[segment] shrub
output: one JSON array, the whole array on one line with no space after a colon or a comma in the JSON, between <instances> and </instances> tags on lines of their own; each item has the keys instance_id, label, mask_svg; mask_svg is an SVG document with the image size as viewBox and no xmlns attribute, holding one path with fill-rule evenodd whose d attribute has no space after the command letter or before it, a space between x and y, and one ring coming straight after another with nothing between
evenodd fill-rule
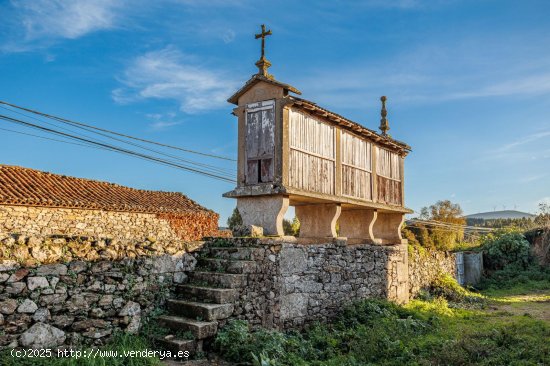
<instances>
[{"instance_id":1,"label":"shrub","mask_svg":"<svg viewBox=\"0 0 550 366\"><path fill-rule=\"evenodd\" d=\"M430 294L437 297L441 297L455 304L484 304L485 299L482 295L473 292L459 285L455 278L448 274L444 273L440 273L432 282L429 290Z\"/></svg>"},{"instance_id":2,"label":"shrub","mask_svg":"<svg viewBox=\"0 0 550 366\"><path fill-rule=\"evenodd\" d=\"M284 353L285 337L283 333L264 329L260 329L254 332L250 331L248 323L242 320L231 320L223 329L218 332L214 343L214 347L226 360L234 362L255 362L255 359L269 362L268 365L272 363L271 358L276 359L282 357Z\"/></svg>"},{"instance_id":3,"label":"shrub","mask_svg":"<svg viewBox=\"0 0 550 366\"><path fill-rule=\"evenodd\" d=\"M521 233L517 231L499 231L495 234L489 234L483 239L482 248L484 252L484 266L489 269L496 270L502 269L510 265L519 266L526 268L530 259L530 247L529 243Z\"/></svg>"}]
</instances>

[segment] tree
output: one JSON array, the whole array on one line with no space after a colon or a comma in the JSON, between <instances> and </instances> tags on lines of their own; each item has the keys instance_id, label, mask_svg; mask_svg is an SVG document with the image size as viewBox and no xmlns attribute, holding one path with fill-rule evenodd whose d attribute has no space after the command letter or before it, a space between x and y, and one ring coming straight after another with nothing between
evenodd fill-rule
<instances>
[{"instance_id":1,"label":"tree","mask_svg":"<svg viewBox=\"0 0 550 366\"><path fill-rule=\"evenodd\" d=\"M542 202L540 203L539 204L539 212L536 218L535 219L535 223L540 226L545 227L550 227L550 203Z\"/></svg>"},{"instance_id":2,"label":"tree","mask_svg":"<svg viewBox=\"0 0 550 366\"><path fill-rule=\"evenodd\" d=\"M236 228L237 226L241 226L243 224L241 215L240 214L236 206L233 211L231 216L228 218L227 223L228 227L232 230Z\"/></svg>"},{"instance_id":3,"label":"tree","mask_svg":"<svg viewBox=\"0 0 550 366\"><path fill-rule=\"evenodd\" d=\"M283 219L283 226L284 234L286 235L293 236L297 236L299 235L300 227L300 223L297 217L295 216L292 221L285 219Z\"/></svg>"},{"instance_id":4,"label":"tree","mask_svg":"<svg viewBox=\"0 0 550 366\"><path fill-rule=\"evenodd\" d=\"M452 203L450 200L441 200L430 206L422 208L419 218L423 220L434 222L430 224L426 224L427 228L419 228L419 232L418 241L424 246L429 247L433 245L436 248L442 250L450 250L455 244L464 240L464 230L460 226L466 225L466 221L463 216L463 212L459 204Z\"/></svg>"}]
</instances>

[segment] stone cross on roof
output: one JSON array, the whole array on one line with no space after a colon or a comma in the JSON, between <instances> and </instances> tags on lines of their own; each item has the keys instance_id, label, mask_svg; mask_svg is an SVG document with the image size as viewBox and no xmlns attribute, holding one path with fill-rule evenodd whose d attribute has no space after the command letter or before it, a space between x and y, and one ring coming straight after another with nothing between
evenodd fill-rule
<instances>
[{"instance_id":1,"label":"stone cross on roof","mask_svg":"<svg viewBox=\"0 0 550 366\"><path fill-rule=\"evenodd\" d=\"M258 74L270 78L274 77L268 73L267 70L272 64L265 58L265 37L272 35L272 30L266 30L265 24L261 24L261 33L255 35L255 39L262 39L261 46L261 55L260 59L256 62L256 66L257 66L259 70Z\"/></svg>"}]
</instances>

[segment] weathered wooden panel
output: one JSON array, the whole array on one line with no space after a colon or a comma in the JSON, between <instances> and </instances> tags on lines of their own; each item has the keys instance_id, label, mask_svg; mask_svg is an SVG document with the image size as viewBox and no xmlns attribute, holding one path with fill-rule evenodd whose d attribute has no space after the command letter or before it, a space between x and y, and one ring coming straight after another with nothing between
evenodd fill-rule
<instances>
[{"instance_id":1,"label":"weathered wooden panel","mask_svg":"<svg viewBox=\"0 0 550 366\"><path fill-rule=\"evenodd\" d=\"M246 110L246 137L245 152L247 164L246 179L246 184L256 184L262 182L269 182L273 181L274 171L273 165L275 138L274 140L275 120L274 115L275 101L267 101L248 104Z\"/></svg>"},{"instance_id":2,"label":"weathered wooden panel","mask_svg":"<svg viewBox=\"0 0 550 366\"><path fill-rule=\"evenodd\" d=\"M401 180L400 173L400 159L399 155L395 153L385 149L378 147L377 162L376 169L377 167L377 174L384 177L397 180Z\"/></svg>"},{"instance_id":3,"label":"weathered wooden panel","mask_svg":"<svg viewBox=\"0 0 550 366\"><path fill-rule=\"evenodd\" d=\"M377 196L378 202L396 205L402 205L401 175L400 170L400 158L398 154L382 148L377 147L377 162L376 166L377 174L377 188L378 192Z\"/></svg>"},{"instance_id":4,"label":"weathered wooden panel","mask_svg":"<svg viewBox=\"0 0 550 366\"><path fill-rule=\"evenodd\" d=\"M378 202L383 203L394 205L402 205L401 188L401 182L399 181L383 177L384 176L377 176Z\"/></svg>"},{"instance_id":5,"label":"weathered wooden panel","mask_svg":"<svg viewBox=\"0 0 550 366\"><path fill-rule=\"evenodd\" d=\"M335 170L335 130L334 126L329 125L312 116L299 111L295 111L291 110L289 114L290 119L289 134L289 145L290 149L289 160L289 185L293 187L314 192L330 194L334 194Z\"/></svg>"},{"instance_id":6,"label":"weathered wooden panel","mask_svg":"<svg viewBox=\"0 0 550 366\"><path fill-rule=\"evenodd\" d=\"M372 168L371 151L371 143L365 140L359 138L345 131L342 131L341 138L342 174L342 194L346 196L370 200L372 199L372 189L371 174Z\"/></svg>"},{"instance_id":7,"label":"weathered wooden panel","mask_svg":"<svg viewBox=\"0 0 550 366\"><path fill-rule=\"evenodd\" d=\"M372 186L371 182L372 176L370 172L368 172L350 167L351 166L342 165L342 195L347 196L368 200L372 200Z\"/></svg>"}]
</instances>

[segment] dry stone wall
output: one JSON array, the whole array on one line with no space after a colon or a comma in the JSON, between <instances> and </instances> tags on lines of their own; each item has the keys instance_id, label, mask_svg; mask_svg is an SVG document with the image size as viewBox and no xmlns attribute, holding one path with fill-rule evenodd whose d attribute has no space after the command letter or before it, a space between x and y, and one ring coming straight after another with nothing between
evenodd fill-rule
<instances>
[{"instance_id":1,"label":"dry stone wall","mask_svg":"<svg viewBox=\"0 0 550 366\"><path fill-rule=\"evenodd\" d=\"M409 292L411 298L415 297L422 289L427 288L440 273L446 273L456 278L456 258L454 253L441 251L428 251L424 249L420 249L413 246L409 246Z\"/></svg>"},{"instance_id":2,"label":"dry stone wall","mask_svg":"<svg viewBox=\"0 0 550 366\"><path fill-rule=\"evenodd\" d=\"M246 286L240 289L239 299L235 304L234 317L247 320L253 325L279 329L299 328L314 321L321 321L334 317L344 305L364 298L382 298L405 303L408 299L407 274L407 246L346 245L346 240L328 243L305 245L266 239L236 238L227 241L231 246L248 248L255 265L247 269Z\"/></svg>"},{"instance_id":3,"label":"dry stone wall","mask_svg":"<svg viewBox=\"0 0 550 366\"><path fill-rule=\"evenodd\" d=\"M186 273L194 268L196 259L186 251L193 249L192 245L181 242L119 242L116 247L101 239L65 237L27 237L19 235L10 235L0 240L3 259L0 258L0 343L0 349L17 347L52 348L65 345L101 345L117 330L136 332L146 317L156 308L160 306L176 285L186 280ZM58 258L55 251L42 262L33 256L32 248L46 248L54 243L69 254ZM48 259L57 258L52 263L44 264ZM6 246L12 250L11 255L5 250ZM28 258L24 260L25 252ZM90 255L96 259L90 260Z\"/></svg>"},{"instance_id":4,"label":"dry stone wall","mask_svg":"<svg viewBox=\"0 0 550 366\"><path fill-rule=\"evenodd\" d=\"M204 237L216 235L218 227L218 215L210 211L193 211L183 214L163 214L109 211L101 210L16 206L0 205L0 233L18 233L28 236L48 236L60 234L70 236L89 236L130 240L129 239L153 237L159 240L199 240Z\"/></svg>"}]
</instances>

